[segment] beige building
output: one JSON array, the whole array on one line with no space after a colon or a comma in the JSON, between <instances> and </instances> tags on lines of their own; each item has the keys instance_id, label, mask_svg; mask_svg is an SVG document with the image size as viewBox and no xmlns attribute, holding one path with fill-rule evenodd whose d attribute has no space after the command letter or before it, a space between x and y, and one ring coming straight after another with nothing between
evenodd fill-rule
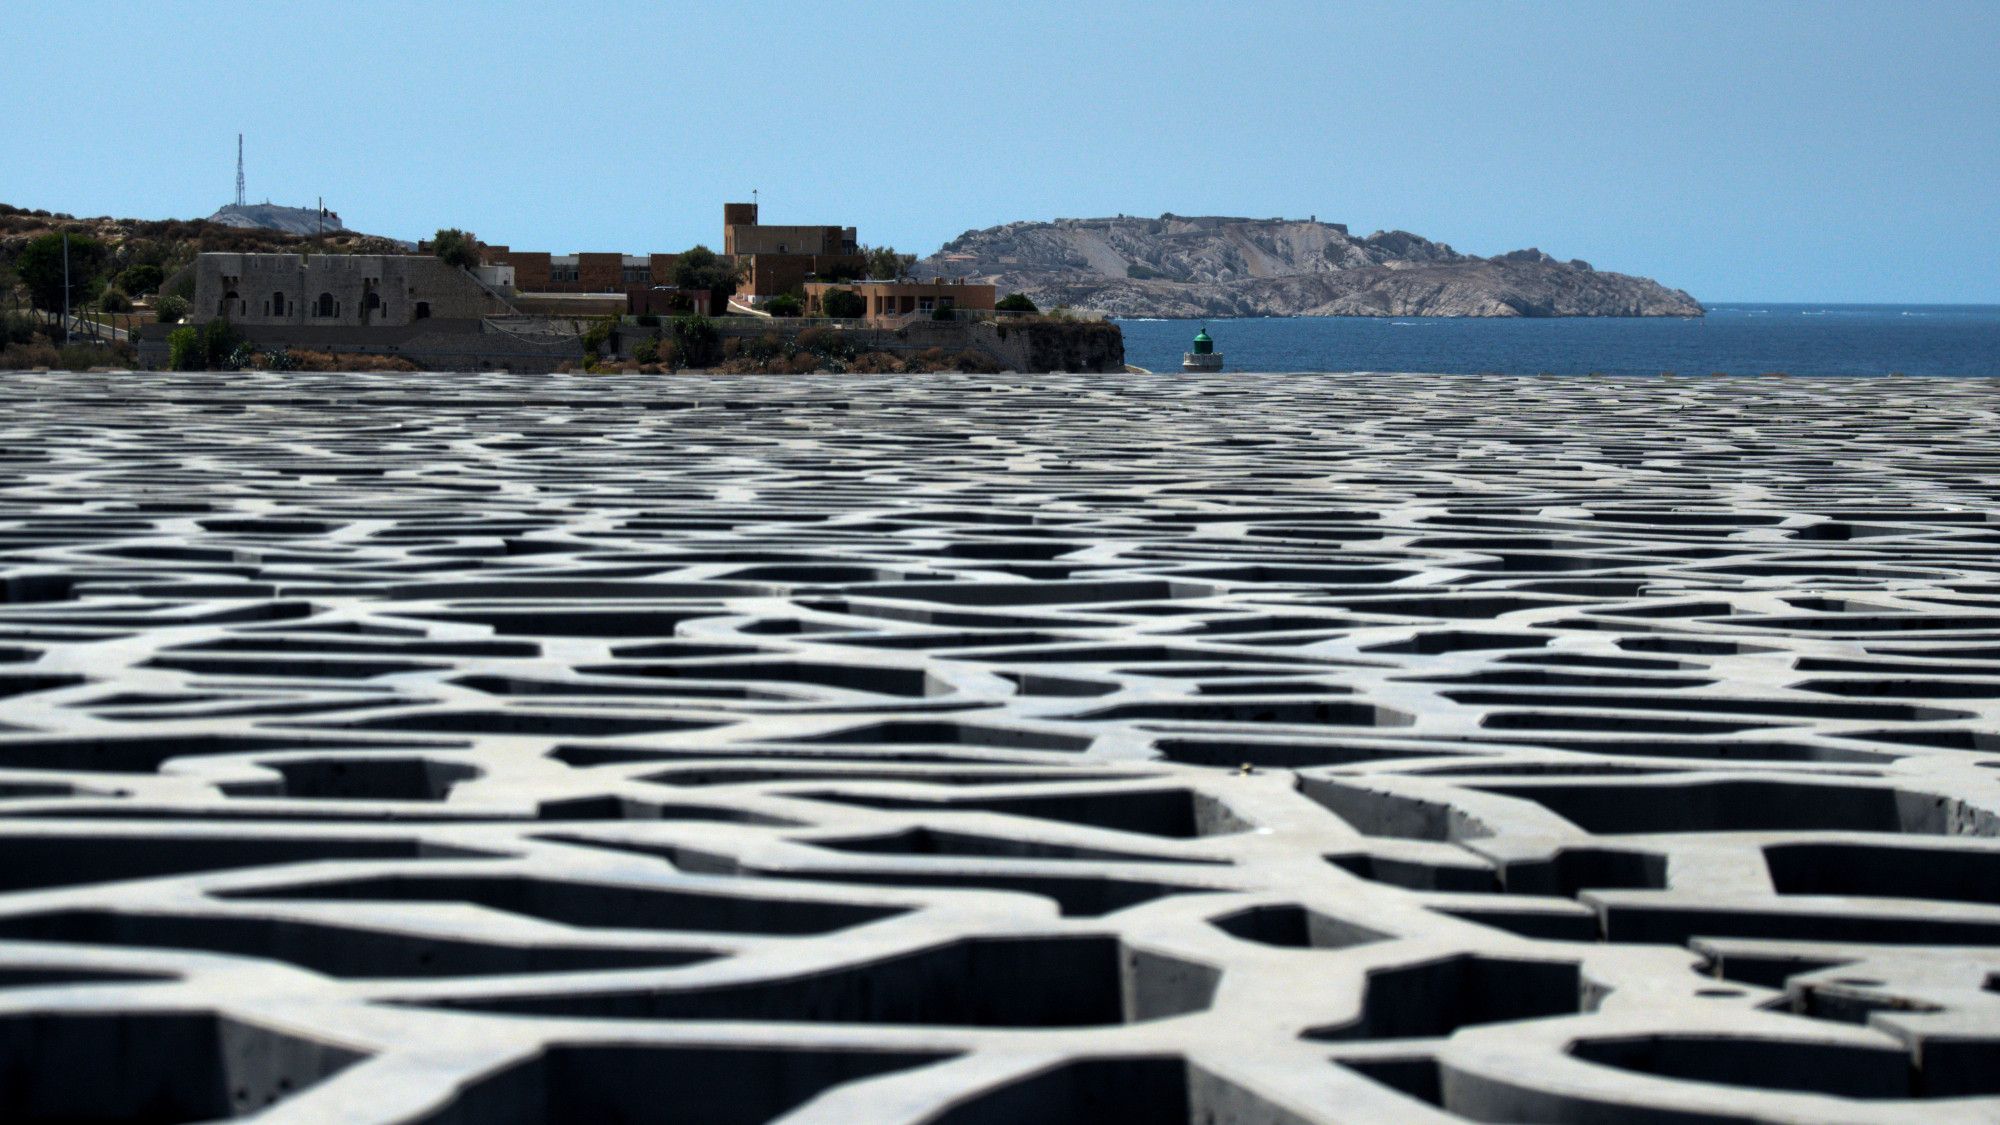
<instances>
[{"instance_id":1,"label":"beige building","mask_svg":"<svg viewBox=\"0 0 2000 1125\"><path fill-rule=\"evenodd\" d=\"M929 282L905 281L810 282L805 284L807 315L820 316L825 295L829 290L842 289L854 292L865 301L865 318L873 320L888 320L914 316L930 316L941 306L970 311L992 311L995 307L997 290L994 285L955 281L938 278Z\"/></svg>"}]
</instances>

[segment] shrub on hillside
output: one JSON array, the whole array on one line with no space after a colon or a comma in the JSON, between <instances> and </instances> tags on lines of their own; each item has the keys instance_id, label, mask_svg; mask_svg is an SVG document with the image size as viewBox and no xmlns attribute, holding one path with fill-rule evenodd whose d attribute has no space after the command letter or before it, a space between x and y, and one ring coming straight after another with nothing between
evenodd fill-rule
<instances>
[{"instance_id":1,"label":"shrub on hillside","mask_svg":"<svg viewBox=\"0 0 2000 1125\"><path fill-rule=\"evenodd\" d=\"M798 348L827 360L846 360L854 354L853 346L847 333L839 329L825 326L816 326L803 330L794 341Z\"/></svg>"},{"instance_id":2,"label":"shrub on hillside","mask_svg":"<svg viewBox=\"0 0 2000 1125\"><path fill-rule=\"evenodd\" d=\"M848 372L862 374L891 374L902 371L902 363L893 354L880 351L873 351L855 357L848 365Z\"/></svg>"},{"instance_id":3,"label":"shrub on hillside","mask_svg":"<svg viewBox=\"0 0 2000 1125\"><path fill-rule=\"evenodd\" d=\"M783 294L769 300L765 306L765 311L773 317L784 318L797 318L803 313L803 302L797 297L790 294Z\"/></svg>"},{"instance_id":4,"label":"shrub on hillside","mask_svg":"<svg viewBox=\"0 0 2000 1125\"><path fill-rule=\"evenodd\" d=\"M36 368L51 368L60 364L60 355L54 347L44 342L10 344L0 349L0 370L28 370Z\"/></svg>"},{"instance_id":5,"label":"shrub on hillside","mask_svg":"<svg viewBox=\"0 0 2000 1125\"><path fill-rule=\"evenodd\" d=\"M415 363L403 357L367 354L339 354L306 350L290 351L288 356L293 370L319 372L412 372L421 370Z\"/></svg>"},{"instance_id":6,"label":"shrub on hillside","mask_svg":"<svg viewBox=\"0 0 2000 1125\"><path fill-rule=\"evenodd\" d=\"M108 313L121 313L130 311L132 307L132 302L125 292L118 288L113 287L105 290L99 299L99 308Z\"/></svg>"},{"instance_id":7,"label":"shrub on hillside","mask_svg":"<svg viewBox=\"0 0 2000 1125\"><path fill-rule=\"evenodd\" d=\"M85 371L93 367L115 367L128 365L129 361L125 353L113 348L82 344L77 344L60 349L57 362L51 366L68 371Z\"/></svg>"},{"instance_id":8,"label":"shrub on hillside","mask_svg":"<svg viewBox=\"0 0 2000 1125\"><path fill-rule=\"evenodd\" d=\"M993 374L1000 372L999 364L983 353L970 350L959 352L952 360L952 370L968 373Z\"/></svg>"},{"instance_id":9,"label":"shrub on hillside","mask_svg":"<svg viewBox=\"0 0 2000 1125\"><path fill-rule=\"evenodd\" d=\"M1027 295L1020 293L1013 293L1003 298L996 303L995 308L1000 311L1034 313L1039 311L1037 306Z\"/></svg>"},{"instance_id":10,"label":"shrub on hillside","mask_svg":"<svg viewBox=\"0 0 2000 1125\"><path fill-rule=\"evenodd\" d=\"M0 323L0 346L32 343L42 334L37 322L27 315L7 315Z\"/></svg>"},{"instance_id":11,"label":"shrub on hillside","mask_svg":"<svg viewBox=\"0 0 2000 1125\"><path fill-rule=\"evenodd\" d=\"M190 310L190 302L185 298L172 294L159 297L154 303L155 318L161 324L175 324L182 320Z\"/></svg>"}]
</instances>

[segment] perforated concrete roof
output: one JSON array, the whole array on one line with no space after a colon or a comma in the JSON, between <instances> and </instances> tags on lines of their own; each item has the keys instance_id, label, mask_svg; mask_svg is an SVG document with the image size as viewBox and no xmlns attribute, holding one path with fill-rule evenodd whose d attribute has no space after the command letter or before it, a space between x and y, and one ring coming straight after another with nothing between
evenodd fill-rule
<instances>
[{"instance_id":1,"label":"perforated concrete roof","mask_svg":"<svg viewBox=\"0 0 2000 1125\"><path fill-rule=\"evenodd\" d=\"M2000 442L1994 384L1934 379L1524 379L1398 375L625 378L257 375L0 375L0 1117L204 1119L256 1112L281 1122L916 1122L1975 1121L2000 1113Z\"/></svg>"}]
</instances>

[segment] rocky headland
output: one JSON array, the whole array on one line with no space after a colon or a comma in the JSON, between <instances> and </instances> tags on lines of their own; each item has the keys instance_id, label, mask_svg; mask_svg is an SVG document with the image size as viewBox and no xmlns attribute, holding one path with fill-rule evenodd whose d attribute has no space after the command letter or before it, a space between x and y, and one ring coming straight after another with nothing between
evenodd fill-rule
<instances>
[{"instance_id":1,"label":"rocky headland","mask_svg":"<svg viewBox=\"0 0 2000 1125\"><path fill-rule=\"evenodd\" d=\"M1023 292L1043 307L1066 306L1122 317L1319 316L1701 316L1704 309L1692 296L1649 279L1599 270L1580 260L1561 261L1532 248L1483 259L1404 231L1378 232L1358 239L1342 224L1303 220L1168 216L1018 222L964 233L915 266L915 275L990 280L1006 292Z\"/></svg>"}]
</instances>

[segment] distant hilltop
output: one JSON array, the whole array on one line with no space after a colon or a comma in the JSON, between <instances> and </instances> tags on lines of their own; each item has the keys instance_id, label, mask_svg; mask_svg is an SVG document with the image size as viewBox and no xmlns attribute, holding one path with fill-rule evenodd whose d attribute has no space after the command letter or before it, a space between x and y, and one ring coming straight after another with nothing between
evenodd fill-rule
<instances>
[{"instance_id":1,"label":"distant hilltop","mask_svg":"<svg viewBox=\"0 0 2000 1125\"><path fill-rule=\"evenodd\" d=\"M405 252L411 244L330 227L324 238L264 227L225 223L219 220L148 220L102 216L82 218L64 213L14 207L0 202L0 265L8 265L36 238L52 232L88 236L103 243L107 256L105 267L114 273L136 263L156 265L169 274L192 262L198 253L217 251L241 253L292 251L392 254Z\"/></svg>"},{"instance_id":2,"label":"distant hilltop","mask_svg":"<svg viewBox=\"0 0 2000 1125\"><path fill-rule=\"evenodd\" d=\"M1326 316L1702 316L1705 310L1692 296L1649 279L1597 270L1582 260L1561 261L1533 248L1482 259L1401 230L1355 238L1342 223L1166 214L1154 219L1131 217L1018 222L964 233L915 266L915 274L992 281L1004 291L1024 292L1044 308L1061 305L1125 317Z\"/></svg>"},{"instance_id":3,"label":"distant hilltop","mask_svg":"<svg viewBox=\"0 0 2000 1125\"><path fill-rule=\"evenodd\" d=\"M331 211L321 212L314 208L287 207L266 202L261 204L229 204L219 209L206 221L247 229L264 229L302 235L312 235L322 231L346 230L337 213Z\"/></svg>"}]
</instances>

